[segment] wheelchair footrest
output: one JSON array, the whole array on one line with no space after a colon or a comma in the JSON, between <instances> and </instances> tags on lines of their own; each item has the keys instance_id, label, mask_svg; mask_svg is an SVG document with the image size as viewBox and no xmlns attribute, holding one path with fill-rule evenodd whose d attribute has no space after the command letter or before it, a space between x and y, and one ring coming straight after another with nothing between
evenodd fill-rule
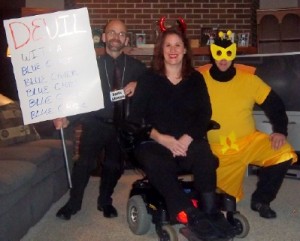
<instances>
[{"instance_id":1,"label":"wheelchair footrest","mask_svg":"<svg viewBox=\"0 0 300 241\"><path fill-rule=\"evenodd\" d=\"M197 235L193 233L189 228L185 226L185 227L180 228L179 231L185 238L187 238L188 241L229 241L233 239L223 239L219 238L211 239L202 239L196 236Z\"/></svg>"}]
</instances>

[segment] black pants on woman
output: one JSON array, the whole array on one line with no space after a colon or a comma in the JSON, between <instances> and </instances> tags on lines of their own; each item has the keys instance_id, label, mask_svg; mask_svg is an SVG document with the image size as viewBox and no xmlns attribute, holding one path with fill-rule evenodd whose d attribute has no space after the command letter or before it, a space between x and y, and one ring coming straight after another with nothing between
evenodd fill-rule
<instances>
[{"instance_id":1,"label":"black pants on woman","mask_svg":"<svg viewBox=\"0 0 300 241\"><path fill-rule=\"evenodd\" d=\"M208 142L205 139L194 141L190 144L186 157L173 157L172 153L165 147L153 141L142 143L137 149L135 154L137 159L141 165L143 170L148 178L150 183L156 188L165 199L171 218L174 219L180 211L184 211L192 207L192 203L185 193L178 180L178 172L184 171L192 173L194 177L194 188L200 193L208 193L215 192L216 188L216 169L218 165L217 159L211 152Z\"/></svg>"}]
</instances>

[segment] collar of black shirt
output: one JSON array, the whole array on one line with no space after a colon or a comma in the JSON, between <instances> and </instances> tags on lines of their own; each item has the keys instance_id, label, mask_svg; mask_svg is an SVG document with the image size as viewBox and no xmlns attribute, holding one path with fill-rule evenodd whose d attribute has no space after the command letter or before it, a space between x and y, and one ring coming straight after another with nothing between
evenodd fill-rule
<instances>
[{"instance_id":1,"label":"collar of black shirt","mask_svg":"<svg viewBox=\"0 0 300 241\"><path fill-rule=\"evenodd\" d=\"M112 66L113 65L115 60L116 60L119 66L122 67L124 66L125 59L125 55L126 54L122 53L117 57L117 59L112 58L109 54L105 54L105 56L104 56L107 63L107 64Z\"/></svg>"}]
</instances>

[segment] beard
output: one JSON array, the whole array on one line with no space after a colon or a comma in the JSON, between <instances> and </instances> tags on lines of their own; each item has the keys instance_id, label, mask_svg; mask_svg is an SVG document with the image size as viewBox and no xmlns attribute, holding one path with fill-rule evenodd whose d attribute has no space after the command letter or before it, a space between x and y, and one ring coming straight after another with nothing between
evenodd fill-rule
<instances>
[{"instance_id":1,"label":"beard","mask_svg":"<svg viewBox=\"0 0 300 241\"><path fill-rule=\"evenodd\" d=\"M109 40L106 44L107 44L107 48L111 51L117 51L117 52L121 50L125 47L125 43L122 43L120 40L116 39L111 39L113 40Z\"/></svg>"}]
</instances>

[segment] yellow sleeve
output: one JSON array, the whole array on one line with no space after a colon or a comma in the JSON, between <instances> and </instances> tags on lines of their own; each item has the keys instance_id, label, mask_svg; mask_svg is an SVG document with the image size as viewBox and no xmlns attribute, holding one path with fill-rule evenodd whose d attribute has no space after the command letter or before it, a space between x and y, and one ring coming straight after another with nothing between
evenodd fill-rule
<instances>
[{"instance_id":1,"label":"yellow sleeve","mask_svg":"<svg viewBox=\"0 0 300 241\"><path fill-rule=\"evenodd\" d=\"M200 72L202 74L206 71L207 71L211 68L212 64L204 64L206 65L199 66L196 70Z\"/></svg>"},{"instance_id":2,"label":"yellow sleeve","mask_svg":"<svg viewBox=\"0 0 300 241\"><path fill-rule=\"evenodd\" d=\"M240 70L251 74L255 74L256 69L257 68L252 66L241 64L234 64L234 66L235 68Z\"/></svg>"},{"instance_id":3,"label":"yellow sleeve","mask_svg":"<svg viewBox=\"0 0 300 241\"><path fill-rule=\"evenodd\" d=\"M255 102L260 105L261 104L263 103L269 94L271 90L271 87L266 83L259 77L256 75L252 75L251 81L251 85L253 89L251 90L253 90Z\"/></svg>"}]
</instances>

